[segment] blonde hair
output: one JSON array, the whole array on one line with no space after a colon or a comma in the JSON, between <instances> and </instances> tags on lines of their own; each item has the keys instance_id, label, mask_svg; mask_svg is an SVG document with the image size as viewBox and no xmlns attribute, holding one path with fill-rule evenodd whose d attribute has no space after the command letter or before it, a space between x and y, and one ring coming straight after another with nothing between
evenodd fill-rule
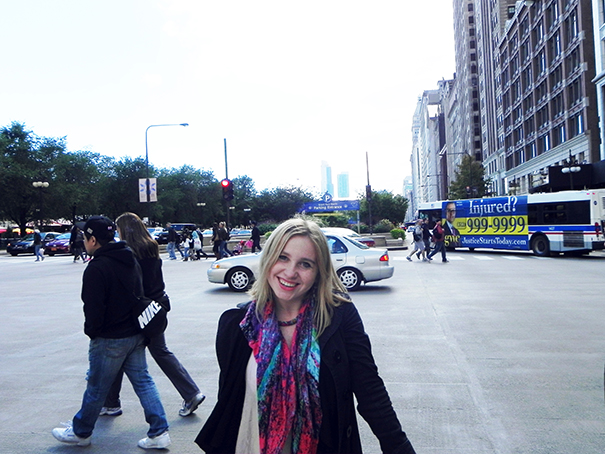
<instances>
[{"instance_id":1,"label":"blonde hair","mask_svg":"<svg viewBox=\"0 0 605 454\"><path fill-rule=\"evenodd\" d=\"M326 237L315 222L298 218L294 218L280 224L270 236L263 249L261 256L259 276L249 293L252 299L256 300L256 312L259 319L263 317L265 305L275 297L268 281L268 276L289 240L295 236L303 236L310 239L315 249L318 269L316 280L307 297L314 293L316 298L316 305L314 319L316 329L319 336L330 324L333 308L344 302L350 302L345 289L333 267Z\"/></svg>"},{"instance_id":2,"label":"blonde hair","mask_svg":"<svg viewBox=\"0 0 605 454\"><path fill-rule=\"evenodd\" d=\"M160 259L159 246L157 242L150 236L149 232L139 217L135 213L125 212L117 218L115 222L120 236L120 240L125 241L139 259L152 258Z\"/></svg>"}]
</instances>

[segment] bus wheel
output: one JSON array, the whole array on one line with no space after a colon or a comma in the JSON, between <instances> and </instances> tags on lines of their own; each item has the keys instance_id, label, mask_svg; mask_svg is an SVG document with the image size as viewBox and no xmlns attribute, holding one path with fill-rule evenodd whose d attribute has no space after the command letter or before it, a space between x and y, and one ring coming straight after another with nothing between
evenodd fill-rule
<instances>
[{"instance_id":1,"label":"bus wheel","mask_svg":"<svg viewBox=\"0 0 605 454\"><path fill-rule=\"evenodd\" d=\"M550 255L550 250L549 241L545 235L538 235L533 239L531 244L531 248L536 256L545 257Z\"/></svg>"}]
</instances>

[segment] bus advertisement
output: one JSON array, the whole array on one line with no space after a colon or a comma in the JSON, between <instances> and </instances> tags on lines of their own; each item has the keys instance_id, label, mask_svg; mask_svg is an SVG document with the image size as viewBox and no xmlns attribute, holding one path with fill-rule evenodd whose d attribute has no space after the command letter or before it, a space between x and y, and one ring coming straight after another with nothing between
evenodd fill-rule
<instances>
[{"instance_id":1,"label":"bus advertisement","mask_svg":"<svg viewBox=\"0 0 605 454\"><path fill-rule=\"evenodd\" d=\"M419 217L428 218L431 229L437 219L442 219L445 233L445 246L450 249L461 247L472 249L479 248L517 250L532 250L536 255L546 256L554 252L586 252L603 249L604 243L603 235L605 204L605 189L592 191L569 191L558 193L530 194L526 195L473 199L442 201L420 204Z\"/></svg>"}]
</instances>

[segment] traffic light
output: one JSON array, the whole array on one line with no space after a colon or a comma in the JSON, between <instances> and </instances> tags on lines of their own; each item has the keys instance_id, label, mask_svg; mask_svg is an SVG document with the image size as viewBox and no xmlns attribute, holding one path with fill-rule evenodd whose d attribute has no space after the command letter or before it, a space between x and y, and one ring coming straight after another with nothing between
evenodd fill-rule
<instances>
[{"instance_id":1,"label":"traffic light","mask_svg":"<svg viewBox=\"0 0 605 454\"><path fill-rule=\"evenodd\" d=\"M234 199L234 195L233 184L230 179L223 179L221 182L222 191L223 199L227 201L230 201Z\"/></svg>"}]
</instances>

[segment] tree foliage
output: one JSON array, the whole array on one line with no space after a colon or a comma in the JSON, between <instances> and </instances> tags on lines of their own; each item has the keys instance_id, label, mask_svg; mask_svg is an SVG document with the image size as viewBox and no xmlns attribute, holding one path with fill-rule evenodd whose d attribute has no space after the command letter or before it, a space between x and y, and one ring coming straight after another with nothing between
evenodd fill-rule
<instances>
[{"instance_id":1,"label":"tree foliage","mask_svg":"<svg viewBox=\"0 0 605 454\"><path fill-rule=\"evenodd\" d=\"M469 155L464 155L455 173L455 178L450 185L448 198L452 200L484 197L488 191L489 181L485 180L484 168L482 164Z\"/></svg>"},{"instance_id":2,"label":"tree foliage","mask_svg":"<svg viewBox=\"0 0 605 454\"><path fill-rule=\"evenodd\" d=\"M393 195L390 191L372 191L371 202L372 225L375 225L383 219L387 219L396 224L402 223L405 218L409 203L408 199L400 195ZM365 194L360 195L361 200L360 213L361 220L368 223L369 214L370 208Z\"/></svg>"},{"instance_id":3,"label":"tree foliage","mask_svg":"<svg viewBox=\"0 0 605 454\"><path fill-rule=\"evenodd\" d=\"M55 220L78 221L100 213L114 219L126 210L136 213L143 218L148 217L153 225L163 225L167 222L191 222L208 228L215 222L226 220L228 213L231 226L248 226L253 219L262 224L275 225L297 214L303 205L314 200L313 194L299 187L281 187L257 191L251 176L243 175L233 179L235 198L229 202L224 201L219 181L211 171L204 171L185 165L180 168L164 169L149 168L149 176L157 178L158 202L143 203L139 202L139 180L147 175L146 162L140 158L115 159L88 151L66 151L65 138L38 137L23 124L15 123L0 130L0 219L17 224L24 232L27 225L43 220L44 225ZM372 193L372 215L375 223L385 218L395 223L403 221L408 203L406 198L383 191ZM331 218L323 219L329 225L337 225L357 216L356 212L338 212ZM367 217L367 204L363 194L361 206L362 219ZM36 181L49 182L48 188L37 188L31 184Z\"/></svg>"}]
</instances>

